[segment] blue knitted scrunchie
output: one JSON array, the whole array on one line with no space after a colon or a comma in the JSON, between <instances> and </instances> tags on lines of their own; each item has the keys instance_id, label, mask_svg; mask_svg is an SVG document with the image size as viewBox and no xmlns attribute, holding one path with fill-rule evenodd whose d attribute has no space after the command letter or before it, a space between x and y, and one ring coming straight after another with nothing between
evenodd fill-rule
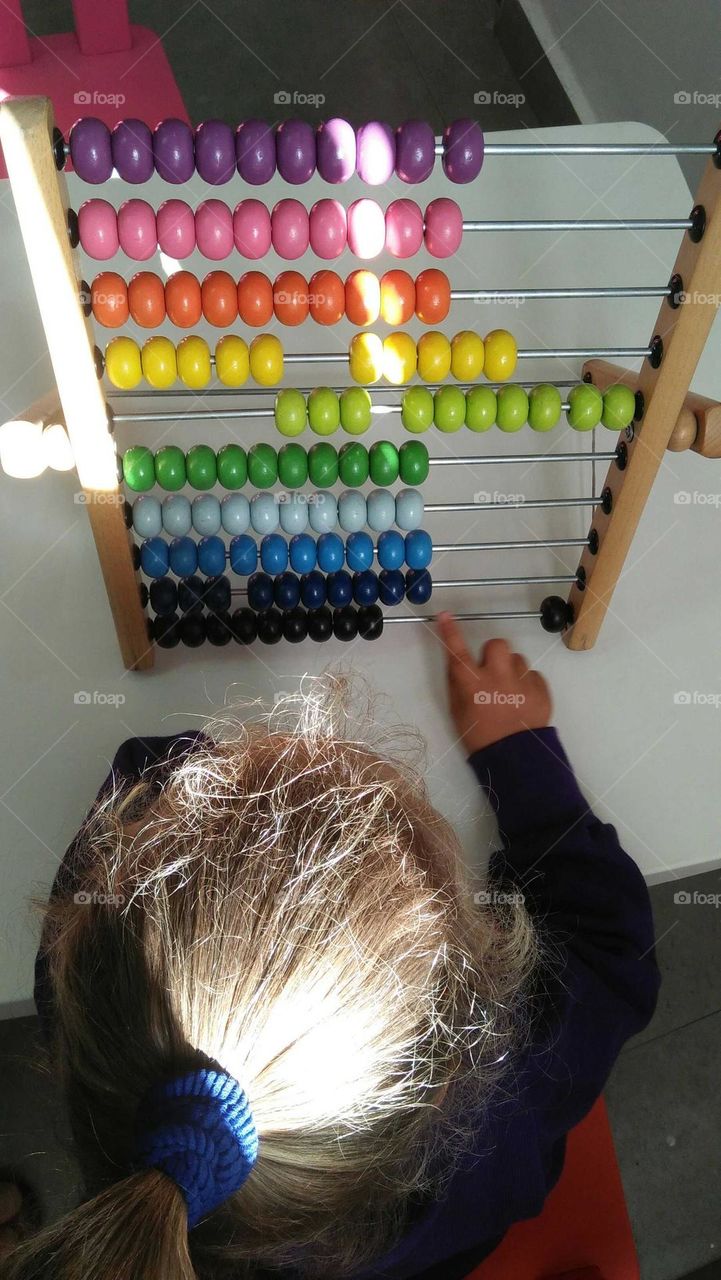
<instances>
[{"instance_id":1,"label":"blue knitted scrunchie","mask_svg":"<svg viewBox=\"0 0 721 1280\"><path fill-rule=\"evenodd\" d=\"M141 1101L137 1115L136 1161L143 1168L159 1168L179 1186L187 1203L189 1229L241 1187L249 1175L257 1158L258 1136L247 1097L238 1082L219 1068L203 1068L152 1087Z\"/></svg>"}]
</instances>

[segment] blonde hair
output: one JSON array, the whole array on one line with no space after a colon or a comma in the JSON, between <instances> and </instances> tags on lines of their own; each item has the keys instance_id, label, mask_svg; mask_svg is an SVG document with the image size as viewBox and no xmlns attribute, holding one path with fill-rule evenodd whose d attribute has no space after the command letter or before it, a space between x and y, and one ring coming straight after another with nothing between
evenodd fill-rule
<instances>
[{"instance_id":1,"label":"blonde hair","mask_svg":"<svg viewBox=\"0 0 721 1280\"><path fill-rule=\"evenodd\" d=\"M523 994L536 957L535 936L523 906L514 900L499 911L474 904L454 833L432 805L414 769L384 741L350 733L344 680L328 676L224 740L220 730L170 769L159 789L149 776L107 799L89 816L79 851L85 902L62 896L47 906L46 933L54 1007L53 1064L61 1077L88 1185L99 1194L15 1252L0 1273L9 1280L51 1276L56 1280L175 1280L253 1275L259 1267L287 1267L309 1276L339 1278L391 1248L421 1200L441 1193L470 1129L490 1100L523 1028ZM188 1235L185 1201L179 1189L159 1171L133 1172L134 1119L139 1100L160 1077L196 1068L198 1051L218 1061L247 1091L260 1140L258 1161L244 1186Z\"/></svg>"}]
</instances>

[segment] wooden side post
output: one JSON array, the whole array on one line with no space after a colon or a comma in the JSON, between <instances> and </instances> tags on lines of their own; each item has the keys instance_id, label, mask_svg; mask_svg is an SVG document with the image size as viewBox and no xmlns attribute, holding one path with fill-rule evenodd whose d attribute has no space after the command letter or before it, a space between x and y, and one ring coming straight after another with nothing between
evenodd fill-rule
<instances>
[{"instance_id":1,"label":"wooden side post","mask_svg":"<svg viewBox=\"0 0 721 1280\"><path fill-rule=\"evenodd\" d=\"M92 332L79 298L80 269L69 240L67 221L68 195L63 175L56 170L52 148L53 114L48 98L8 99L0 105L0 137L60 398L124 662L129 669L147 669L153 665L153 650L148 638L145 613L140 600L140 580L133 565L131 537L125 525L122 493L117 477L115 448L107 424L106 406L95 368Z\"/></svg>"},{"instance_id":2,"label":"wooden side post","mask_svg":"<svg viewBox=\"0 0 721 1280\"><path fill-rule=\"evenodd\" d=\"M584 550L579 566L585 586L574 584L569 597L574 619L562 637L571 650L591 649L596 640L646 502L685 401L692 378L711 329L721 295L721 173L715 154L708 162L696 195L694 225L703 228L702 236L686 231L673 270L685 299L675 308L667 298L662 303L653 336L661 352L660 364L647 357L636 381L643 398L645 412L626 440L624 457L612 463L604 484L605 504L597 508L590 530L590 545Z\"/></svg>"}]
</instances>

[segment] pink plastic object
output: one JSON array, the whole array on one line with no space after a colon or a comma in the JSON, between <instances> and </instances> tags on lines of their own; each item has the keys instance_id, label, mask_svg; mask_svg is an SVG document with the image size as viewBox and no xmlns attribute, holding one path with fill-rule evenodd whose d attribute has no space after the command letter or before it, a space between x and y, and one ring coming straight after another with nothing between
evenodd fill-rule
<instances>
[{"instance_id":1,"label":"pink plastic object","mask_svg":"<svg viewBox=\"0 0 721 1280\"><path fill-rule=\"evenodd\" d=\"M271 216L272 239L273 247L280 257L291 260L301 257L309 246L309 217L305 206L293 198L281 199L274 207Z\"/></svg>"},{"instance_id":2,"label":"pink plastic object","mask_svg":"<svg viewBox=\"0 0 721 1280\"><path fill-rule=\"evenodd\" d=\"M434 200L427 206L425 220L425 243L427 251L436 258L443 258L451 256L457 251L461 244L463 232L463 217L459 205L454 201L444 197Z\"/></svg>"},{"instance_id":3,"label":"pink plastic object","mask_svg":"<svg viewBox=\"0 0 721 1280\"><path fill-rule=\"evenodd\" d=\"M362 259L373 259L383 251L385 243L385 218L382 208L374 201L363 197L353 202L347 210L348 228L348 245L352 253Z\"/></svg>"},{"instance_id":4,"label":"pink plastic object","mask_svg":"<svg viewBox=\"0 0 721 1280\"><path fill-rule=\"evenodd\" d=\"M329 260L337 258L344 250L347 240L347 220L344 206L337 200L325 198L316 202L311 209L309 219L310 244L314 253L322 259Z\"/></svg>"},{"instance_id":5,"label":"pink plastic object","mask_svg":"<svg viewBox=\"0 0 721 1280\"><path fill-rule=\"evenodd\" d=\"M212 260L220 260L229 257L234 248L233 218L230 208L222 201L212 198L202 202L197 208L195 214L195 231L198 251L205 257Z\"/></svg>"},{"instance_id":6,"label":"pink plastic object","mask_svg":"<svg viewBox=\"0 0 721 1280\"><path fill-rule=\"evenodd\" d=\"M83 202L78 211L78 226L80 242L85 252L93 259L103 261L113 257L119 250L119 241L116 209L106 200L94 198Z\"/></svg>"},{"instance_id":7,"label":"pink plastic object","mask_svg":"<svg viewBox=\"0 0 721 1280\"><path fill-rule=\"evenodd\" d=\"M175 259L182 259L190 255L196 247L195 220L194 213L187 203L178 199L169 199L159 206L156 217L158 246L161 252Z\"/></svg>"},{"instance_id":8,"label":"pink plastic object","mask_svg":"<svg viewBox=\"0 0 721 1280\"><path fill-rule=\"evenodd\" d=\"M391 202L386 211L386 236L385 247L395 258L406 258L415 255L420 249L423 243L423 217L420 207L410 199L401 198Z\"/></svg>"},{"instance_id":9,"label":"pink plastic object","mask_svg":"<svg viewBox=\"0 0 721 1280\"><path fill-rule=\"evenodd\" d=\"M135 260L146 261L154 255L157 247L157 229L154 209L145 201L138 199L129 199L122 204L118 210L117 218L118 234L120 246L127 256Z\"/></svg>"},{"instance_id":10,"label":"pink plastic object","mask_svg":"<svg viewBox=\"0 0 721 1280\"><path fill-rule=\"evenodd\" d=\"M272 241L271 232L271 218L269 210L260 200L251 198L240 202L236 207L233 216L233 230L235 247L240 254L249 260L257 260L265 256L270 250Z\"/></svg>"}]
</instances>

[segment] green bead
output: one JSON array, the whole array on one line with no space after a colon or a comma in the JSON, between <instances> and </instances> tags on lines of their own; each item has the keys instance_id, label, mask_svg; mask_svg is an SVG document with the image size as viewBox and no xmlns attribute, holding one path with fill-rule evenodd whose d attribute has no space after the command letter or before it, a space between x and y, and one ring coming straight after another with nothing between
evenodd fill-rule
<instances>
[{"instance_id":1,"label":"green bead","mask_svg":"<svg viewBox=\"0 0 721 1280\"><path fill-rule=\"evenodd\" d=\"M339 452L339 474L341 482L348 487L358 487L364 484L369 476L369 460L368 451L362 444L355 442L349 442L343 446Z\"/></svg>"},{"instance_id":2,"label":"green bead","mask_svg":"<svg viewBox=\"0 0 721 1280\"><path fill-rule=\"evenodd\" d=\"M336 431L340 424L340 409L338 396L332 389L325 387L315 387L308 396L308 417L311 429L318 435L329 435Z\"/></svg>"},{"instance_id":3,"label":"green bead","mask_svg":"<svg viewBox=\"0 0 721 1280\"><path fill-rule=\"evenodd\" d=\"M278 477L282 485L289 490L301 487L306 481L308 477L308 456L305 449L301 445L292 443L282 446L278 453L277 462Z\"/></svg>"},{"instance_id":4,"label":"green bead","mask_svg":"<svg viewBox=\"0 0 721 1280\"><path fill-rule=\"evenodd\" d=\"M343 428L348 434L359 435L367 431L371 424L371 416L372 403L370 395L363 386L355 386L344 389L340 397L340 420Z\"/></svg>"},{"instance_id":5,"label":"green bead","mask_svg":"<svg viewBox=\"0 0 721 1280\"><path fill-rule=\"evenodd\" d=\"M545 432L555 427L560 420L562 408L562 399L558 388L551 384L541 384L532 388L529 397L529 424L534 431Z\"/></svg>"},{"instance_id":6,"label":"green bead","mask_svg":"<svg viewBox=\"0 0 721 1280\"><path fill-rule=\"evenodd\" d=\"M184 452L178 446L168 445L160 448L155 454L155 470L156 480L159 486L168 491L176 491L182 489L186 482L186 464Z\"/></svg>"},{"instance_id":7,"label":"green bead","mask_svg":"<svg viewBox=\"0 0 721 1280\"><path fill-rule=\"evenodd\" d=\"M338 455L336 448L328 442L320 442L313 445L308 452L308 470L310 482L317 488L325 488L330 487L337 482L339 472Z\"/></svg>"},{"instance_id":8,"label":"green bead","mask_svg":"<svg viewBox=\"0 0 721 1280\"><path fill-rule=\"evenodd\" d=\"M369 451L369 460L370 478L375 485L382 487L388 487L397 480L399 473L399 451L391 441L380 440L373 443Z\"/></svg>"},{"instance_id":9,"label":"green bead","mask_svg":"<svg viewBox=\"0 0 721 1280\"><path fill-rule=\"evenodd\" d=\"M278 461L275 449L269 444L262 442L252 445L248 452L248 477L250 484L259 489L269 488L275 483L278 477Z\"/></svg>"},{"instance_id":10,"label":"green bead","mask_svg":"<svg viewBox=\"0 0 721 1280\"><path fill-rule=\"evenodd\" d=\"M597 387L589 383L582 383L573 387L569 393L569 408L567 412L567 419L571 427L576 430L583 431L591 430L599 424L603 410L603 396Z\"/></svg>"},{"instance_id":11,"label":"green bead","mask_svg":"<svg viewBox=\"0 0 721 1280\"><path fill-rule=\"evenodd\" d=\"M416 487L425 482L429 473L429 456L427 447L420 441L406 441L400 448L399 454L400 468L400 477L404 485Z\"/></svg>"},{"instance_id":12,"label":"green bead","mask_svg":"<svg viewBox=\"0 0 721 1280\"><path fill-rule=\"evenodd\" d=\"M479 385L470 389L466 394L466 427L475 432L485 432L495 424L497 410L497 399L495 391L491 387L484 385Z\"/></svg>"},{"instance_id":13,"label":"green bead","mask_svg":"<svg viewBox=\"0 0 721 1280\"><path fill-rule=\"evenodd\" d=\"M307 413L305 397L297 388L286 388L279 391L275 400L274 411L276 428L283 436L290 437L301 434L305 429L307 422Z\"/></svg>"},{"instance_id":14,"label":"green bead","mask_svg":"<svg viewBox=\"0 0 721 1280\"><path fill-rule=\"evenodd\" d=\"M215 451L208 445L200 444L191 447L186 456L187 481L190 486L199 490L206 490L213 487L217 479L217 465Z\"/></svg>"},{"instance_id":15,"label":"green bead","mask_svg":"<svg viewBox=\"0 0 721 1280\"><path fill-rule=\"evenodd\" d=\"M434 421L437 428L444 433L450 433L459 430L463 425L465 420L466 402L464 393L457 386L449 385L440 387L436 392L434 398Z\"/></svg>"},{"instance_id":16,"label":"green bead","mask_svg":"<svg viewBox=\"0 0 721 1280\"><path fill-rule=\"evenodd\" d=\"M247 480L247 459L245 451L242 447L234 443L228 443L219 450L217 456L217 474L219 483L226 489L233 490L243 487Z\"/></svg>"},{"instance_id":17,"label":"green bead","mask_svg":"<svg viewBox=\"0 0 721 1280\"><path fill-rule=\"evenodd\" d=\"M497 413L496 418L499 429L505 432L514 432L518 430L527 422L529 410L529 403L528 396L523 388L515 384L509 384L501 388L497 394Z\"/></svg>"},{"instance_id":18,"label":"green bead","mask_svg":"<svg viewBox=\"0 0 721 1280\"><path fill-rule=\"evenodd\" d=\"M635 415L635 396L633 391L628 387L622 384L617 384L608 388L603 396L603 408L601 420L604 426L612 430L622 430L629 426Z\"/></svg>"},{"instance_id":19,"label":"green bead","mask_svg":"<svg viewBox=\"0 0 721 1280\"><path fill-rule=\"evenodd\" d=\"M130 489L136 492L142 492L152 488L155 483L155 466L152 452L144 446L133 446L125 452L122 459L123 471L123 478Z\"/></svg>"},{"instance_id":20,"label":"green bead","mask_svg":"<svg viewBox=\"0 0 721 1280\"><path fill-rule=\"evenodd\" d=\"M433 415L434 407L432 394L426 387L414 386L406 391L402 397L401 410L401 420L405 429L414 434L419 434L429 429L433 423Z\"/></svg>"}]
</instances>

